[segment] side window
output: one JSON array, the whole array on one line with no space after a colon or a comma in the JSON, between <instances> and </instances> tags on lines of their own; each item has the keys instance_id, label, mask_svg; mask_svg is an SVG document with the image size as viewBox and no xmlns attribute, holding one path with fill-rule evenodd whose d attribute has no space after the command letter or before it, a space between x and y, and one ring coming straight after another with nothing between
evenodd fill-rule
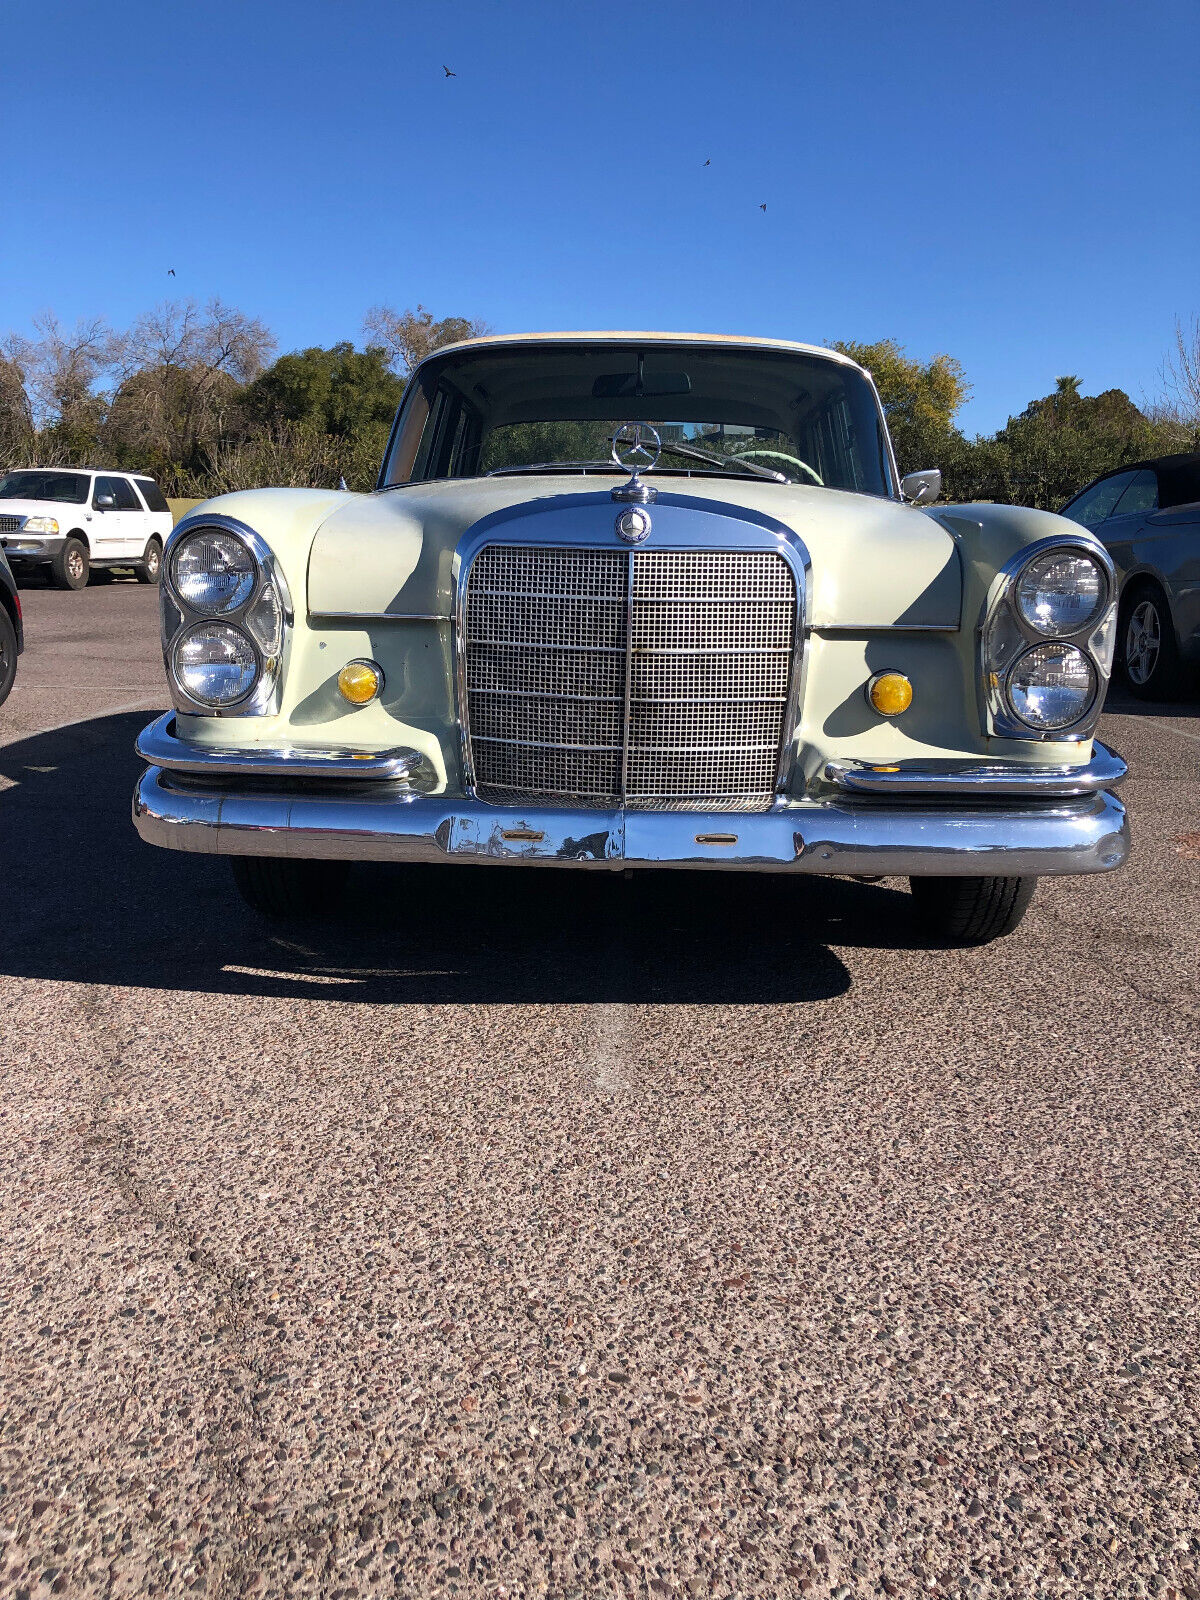
<instances>
[{"instance_id":1,"label":"side window","mask_svg":"<svg viewBox=\"0 0 1200 1600\"><path fill-rule=\"evenodd\" d=\"M100 496L111 495L114 499L115 505L112 509L122 509L123 481L114 477L98 476L94 482L92 501L93 508L97 508Z\"/></svg>"},{"instance_id":2,"label":"side window","mask_svg":"<svg viewBox=\"0 0 1200 1600\"><path fill-rule=\"evenodd\" d=\"M130 482L126 478L115 479L117 486L117 510L131 510L141 512L143 508Z\"/></svg>"},{"instance_id":3,"label":"side window","mask_svg":"<svg viewBox=\"0 0 1200 1600\"><path fill-rule=\"evenodd\" d=\"M1135 474L1129 485L1121 496L1112 513L1113 517L1137 514L1146 514L1158 508L1158 484L1156 472L1148 469L1143 469Z\"/></svg>"},{"instance_id":4,"label":"side window","mask_svg":"<svg viewBox=\"0 0 1200 1600\"><path fill-rule=\"evenodd\" d=\"M138 488L150 511L156 513L166 513L170 511L167 501L158 485L151 480L139 478L135 480Z\"/></svg>"},{"instance_id":5,"label":"side window","mask_svg":"<svg viewBox=\"0 0 1200 1600\"><path fill-rule=\"evenodd\" d=\"M1110 516L1117 502L1136 474L1128 472L1105 478L1082 493L1062 509L1061 514L1089 528L1094 528Z\"/></svg>"}]
</instances>

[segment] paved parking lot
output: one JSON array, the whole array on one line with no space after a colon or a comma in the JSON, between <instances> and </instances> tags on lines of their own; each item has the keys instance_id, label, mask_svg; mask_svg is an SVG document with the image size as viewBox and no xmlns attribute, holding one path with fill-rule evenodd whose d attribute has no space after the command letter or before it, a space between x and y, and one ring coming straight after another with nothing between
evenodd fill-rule
<instances>
[{"instance_id":1,"label":"paved parking lot","mask_svg":"<svg viewBox=\"0 0 1200 1600\"><path fill-rule=\"evenodd\" d=\"M0 1037L0 1594L630 1596L1200 1595L1200 1044L1200 706L1115 704L1101 731L1129 760L1135 853L1121 875L1044 883L1020 933L980 952L923 948L898 885L715 877L607 878L478 870L362 873L344 917L316 930L273 932L240 908L221 863L148 850L128 822L135 731L164 700L154 592L117 580L78 594L25 590L29 649L0 722Z\"/></svg>"}]
</instances>

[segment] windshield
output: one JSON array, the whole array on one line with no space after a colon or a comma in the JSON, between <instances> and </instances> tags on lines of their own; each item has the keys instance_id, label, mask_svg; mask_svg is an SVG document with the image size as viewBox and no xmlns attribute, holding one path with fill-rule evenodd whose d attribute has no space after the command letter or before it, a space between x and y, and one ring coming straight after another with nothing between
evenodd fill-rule
<instances>
[{"instance_id":1,"label":"windshield","mask_svg":"<svg viewBox=\"0 0 1200 1600\"><path fill-rule=\"evenodd\" d=\"M478 346L426 362L408 388L381 476L381 488L445 478L469 478L518 472L619 473L610 459L612 433L623 423L638 421L653 424L662 439L662 455L651 475L739 476L885 495L893 493L886 436L874 391L861 370L831 357L796 351L665 343L630 346L557 343Z\"/></svg>"},{"instance_id":2,"label":"windshield","mask_svg":"<svg viewBox=\"0 0 1200 1600\"><path fill-rule=\"evenodd\" d=\"M26 470L9 473L0 480L0 499L24 499L84 505L87 499L89 480L86 474L47 470Z\"/></svg>"}]
</instances>

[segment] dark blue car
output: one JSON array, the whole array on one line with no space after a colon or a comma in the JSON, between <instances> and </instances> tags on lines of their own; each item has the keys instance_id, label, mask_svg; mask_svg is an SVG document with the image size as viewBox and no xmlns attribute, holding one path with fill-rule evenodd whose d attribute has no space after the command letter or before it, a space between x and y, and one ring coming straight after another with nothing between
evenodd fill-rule
<instances>
[{"instance_id":1,"label":"dark blue car","mask_svg":"<svg viewBox=\"0 0 1200 1600\"><path fill-rule=\"evenodd\" d=\"M6 700L12 688L16 673L17 659L23 648L23 628L21 607L16 584L2 550L0 550L0 705Z\"/></svg>"}]
</instances>

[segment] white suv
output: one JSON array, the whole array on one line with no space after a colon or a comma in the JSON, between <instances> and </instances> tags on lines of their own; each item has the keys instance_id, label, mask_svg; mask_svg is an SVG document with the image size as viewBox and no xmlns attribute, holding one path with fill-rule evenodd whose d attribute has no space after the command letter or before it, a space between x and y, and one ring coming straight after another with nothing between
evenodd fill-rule
<instances>
[{"instance_id":1,"label":"white suv","mask_svg":"<svg viewBox=\"0 0 1200 1600\"><path fill-rule=\"evenodd\" d=\"M163 546L174 522L167 503L155 481L145 476L88 469L56 468L14 470L0 478L0 544L16 574L35 565L48 565L55 586L76 590L86 587L91 567L131 567L140 582L157 583L160 572Z\"/></svg>"}]
</instances>

